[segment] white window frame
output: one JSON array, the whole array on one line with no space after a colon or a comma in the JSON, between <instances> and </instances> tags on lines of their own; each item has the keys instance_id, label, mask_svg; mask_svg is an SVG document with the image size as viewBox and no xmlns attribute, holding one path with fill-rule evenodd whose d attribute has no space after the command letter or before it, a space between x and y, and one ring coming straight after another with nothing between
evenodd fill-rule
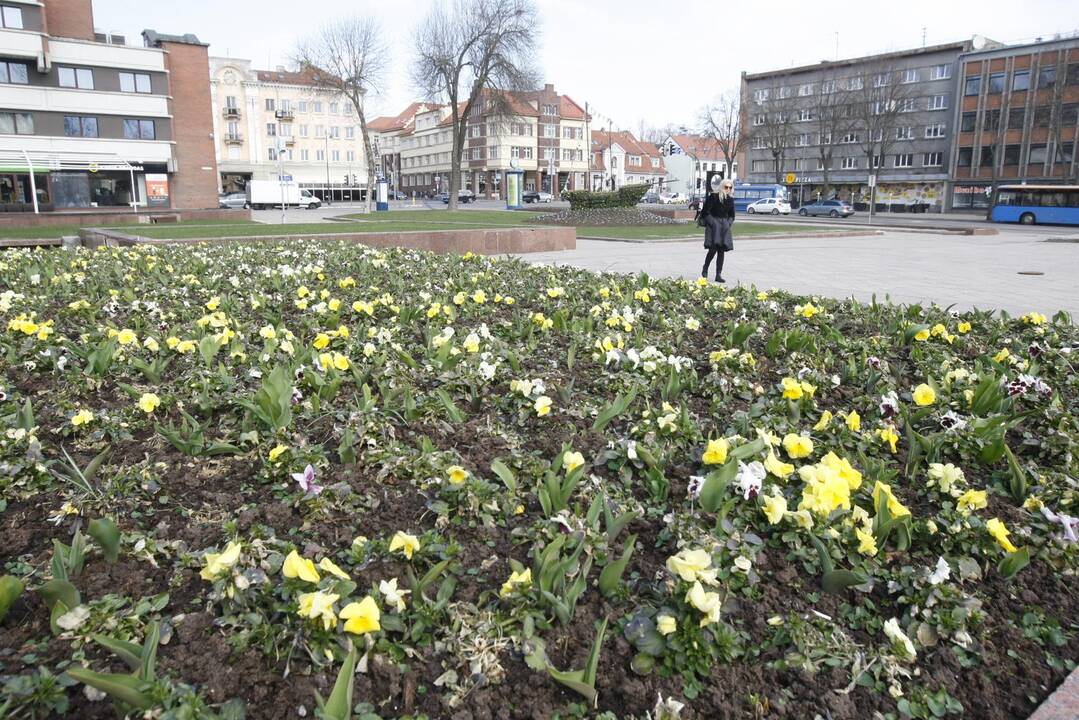
<instances>
[{"instance_id":1,"label":"white window frame","mask_svg":"<svg viewBox=\"0 0 1079 720\"><path fill-rule=\"evenodd\" d=\"M936 124L926 126L924 138L928 139L937 139L946 137L946 123L938 123Z\"/></svg>"},{"instance_id":2,"label":"white window frame","mask_svg":"<svg viewBox=\"0 0 1079 720\"><path fill-rule=\"evenodd\" d=\"M894 156L894 163L893 167L898 168L912 168L914 165L914 153L901 153Z\"/></svg>"},{"instance_id":3,"label":"white window frame","mask_svg":"<svg viewBox=\"0 0 1079 720\"><path fill-rule=\"evenodd\" d=\"M928 109L931 111L943 111L948 109L948 94L931 95L928 99Z\"/></svg>"},{"instance_id":4,"label":"white window frame","mask_svg":"<svg viewBox=\"0 0 1079 720\"><path fill-rule=\"evenodd\" d=\"M845 170L854 170L858 169L858 158L855 156L849 156L841 158L841 165L840 169Z\"/></svg>"},{"instance_id":5,"label":"white window frame","mask_svg":"<svg viewBox=\"0 0 1079 720\"><path fill-rule=\"evenodd\" d=\"M903 84L910 84L918 82L918 70L915 68L908 68L903 71L901 82Z\"/></svg>"},{"instance_id":6,"label":"white window frame","mask_svg":"<svg viewBox=\"0 0 1079 720\"><path fill-rule=\"evenodd\" d=\"M931 77L933 81L951 79L951 65L947 64L940 64L933 66Z\"/></svg>"},{"instance_id":7,"label":"white window frame","mask_svg":"<svg viewBox=\"0 0 1079 720\"><path fill-rule=\"evenodd\" d=\"M929 152L923 153L923 167L943 167L943 157L944 153L941 151L935 151L933 152ZM930 162L931 157L937 162Z\"/></svg>"}]
</instances>

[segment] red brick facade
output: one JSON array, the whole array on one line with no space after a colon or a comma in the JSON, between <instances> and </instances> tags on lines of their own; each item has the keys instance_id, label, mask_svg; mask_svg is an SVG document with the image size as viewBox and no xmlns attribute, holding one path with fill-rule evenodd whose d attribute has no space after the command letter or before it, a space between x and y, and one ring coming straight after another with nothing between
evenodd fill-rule
<instances>
[{"instance_id":1,"label":"red brick facade","mask_svg":"<svg viewBox=\"0 0 1079 720\"><path fill-rule=\"evenodd\" d=\"M92 0L44 0L44 10L45 32L49 35L61 38L74 38L92 41L95 39Z\"/></svg>"},{"instance_id":2,"label":"red brick facade","mask_svg":"<svg viewBox=\"0 0 1079 720\"><path fill-rule=\"evenodd\" d=\"M170 111L173 117L175 172L170 174L170 201L173 208L193 209L217 207L217 168L213 135L212 107L209 83L208 46L201 44L165 41L159 45L166 53L166 65L170 73Z\"/></svg>"}]
</instances>

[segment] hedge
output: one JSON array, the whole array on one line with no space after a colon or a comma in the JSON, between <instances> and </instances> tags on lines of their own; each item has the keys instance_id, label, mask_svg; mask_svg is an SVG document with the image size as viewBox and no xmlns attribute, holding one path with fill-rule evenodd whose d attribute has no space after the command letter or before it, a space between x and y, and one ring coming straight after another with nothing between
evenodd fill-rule
<instances>
[{"instance_id":1,"label":"hedge","mask_svg":"<svg viewBox=\"0 0 1079 720\"><path fill-rule=\"evenodd\" d=\"M650 186L646 184L635 184L625 186L614 192L571 191L562 193L562 198L570 202L572 209L605 208L624 208L635 207L648 190Z\"/></svg>"}]
</instances>

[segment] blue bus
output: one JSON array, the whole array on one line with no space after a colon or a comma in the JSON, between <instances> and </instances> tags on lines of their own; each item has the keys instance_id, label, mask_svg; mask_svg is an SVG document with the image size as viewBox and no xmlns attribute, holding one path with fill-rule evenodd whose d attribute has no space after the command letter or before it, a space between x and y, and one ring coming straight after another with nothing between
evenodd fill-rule
<instances>
[{"instance_id":1,"label":"blue bus","mask_svg":"<svg viewBox=\"0 0 1079 720\"><path fill-rule=\"evenodd\" d=\"M995 192L988 219L994 222L1006 222L1026 224L1046 224L1079 225L1079 185L1004 185L998 187Z\"/></svg>"},{"instance_id":2,"label":"blue bus","mask_svg":"<svg viewBox=\"0 0 1079 720\"><path fill-rule=\"evenodd\" d=\"M764 198L778 198L789 201L787 187L780 184L758 184L745 183L735 185L733 194L736 212L746 212L748 205Z\"/></svg>"}]
</instances>

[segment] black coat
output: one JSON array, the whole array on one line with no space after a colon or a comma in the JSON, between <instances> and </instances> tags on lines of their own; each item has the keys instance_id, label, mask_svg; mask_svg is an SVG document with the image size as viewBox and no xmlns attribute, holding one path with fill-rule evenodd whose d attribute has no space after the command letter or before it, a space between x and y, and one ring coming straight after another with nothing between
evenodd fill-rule
<instances>
[{"instance_id":1,"label":"black coat","mask_svg":"<svg viewBox=\"0 0 1079 720\"><path fill-rule=\"evenodd\" d=\"M733 198L730 196L721 197L715 193L709 193L701 210L702 214L720 218L726 218L732 221L735 219L735 208Z\"/></svg>"}]
</instances>

